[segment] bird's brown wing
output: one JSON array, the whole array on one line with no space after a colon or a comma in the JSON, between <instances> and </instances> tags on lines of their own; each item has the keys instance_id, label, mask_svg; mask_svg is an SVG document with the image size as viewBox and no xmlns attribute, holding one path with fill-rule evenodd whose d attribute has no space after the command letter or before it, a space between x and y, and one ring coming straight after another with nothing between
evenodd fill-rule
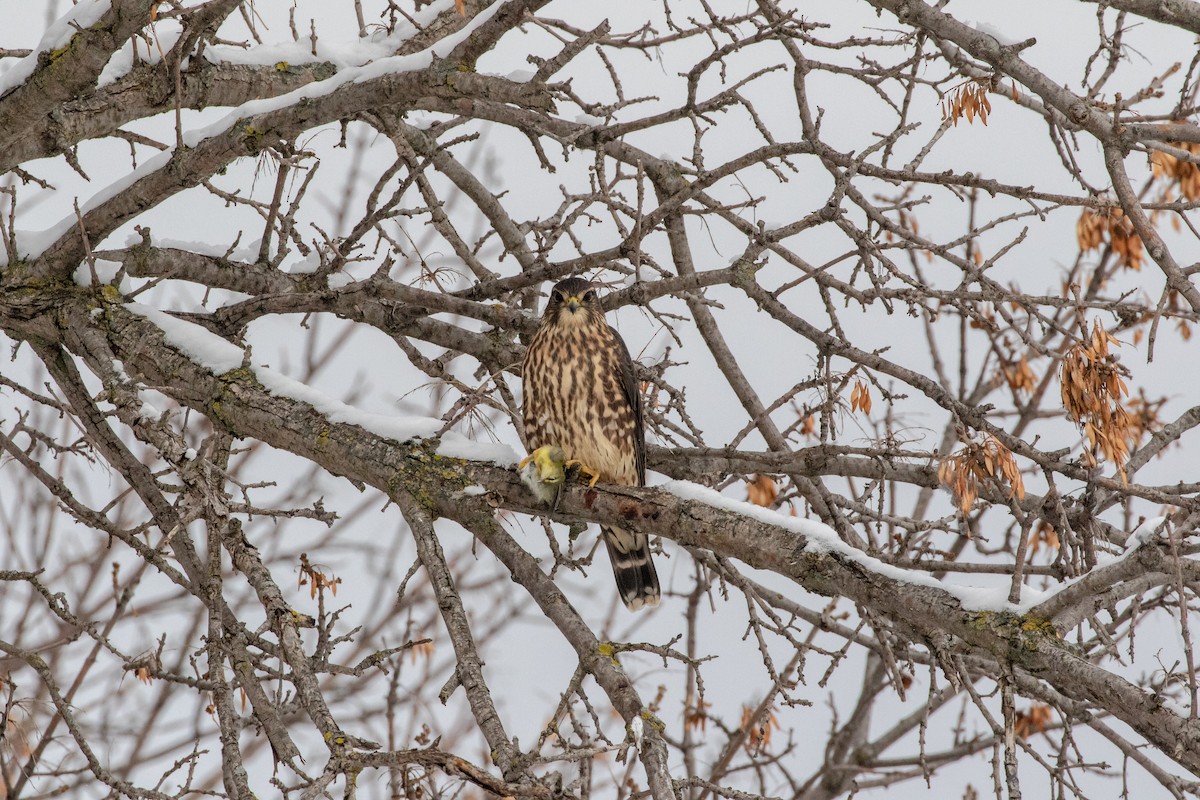
<instances>
[{"instance_id":1,"label":"bird's brown wing","mask_svg":"<svg viewBox=\"0 0 1200 800\"><path fill-rule=\"evenodd\" d=\"M610 325L610 331L618 346L618 358L619 380L623 396L632 410L634 421L634 446L636 470L639 486L645 486L646 460L646 452L642 401L638 382L634 373L632 358L622 337Z\"/></svg>"},{"instance_id":2,"label":"bird's brown wing","mask_svg":"<svg viewBox=\"0 0 1200 800\"><path fill-rule=\"evenodd\" d=\"M622 600L629 609L634 611L659 605L661 594L659 582L651 555L647 535L613 527L602 527L602 532L614 571L614 575ZM609 327L616 346L618 381L623 399L631 409L633 418L632 442L638 486L645 486L646 455L643 410L639 384L634 373L633 362L626 344L617 332Z\"/></svg>"}]
</instances>

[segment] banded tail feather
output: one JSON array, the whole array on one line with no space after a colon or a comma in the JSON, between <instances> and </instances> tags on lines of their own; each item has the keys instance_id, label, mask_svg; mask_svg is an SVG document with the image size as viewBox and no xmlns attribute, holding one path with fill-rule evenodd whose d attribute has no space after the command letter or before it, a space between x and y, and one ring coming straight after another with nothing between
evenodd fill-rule
<instances>
[{"instance_id":1,"label":"banded tail feather","mask_svg":"<svg viewBox=\"0 0 1200 800\"><path fill-rule=\"evenodd\" d=\"M611 562L617 586L623 602L632 611L657 606L662 598L657 574L650 554L648 537L644 534L631 532L618 528L603 527L601 531Z\"/></svg>"}]
</instances>

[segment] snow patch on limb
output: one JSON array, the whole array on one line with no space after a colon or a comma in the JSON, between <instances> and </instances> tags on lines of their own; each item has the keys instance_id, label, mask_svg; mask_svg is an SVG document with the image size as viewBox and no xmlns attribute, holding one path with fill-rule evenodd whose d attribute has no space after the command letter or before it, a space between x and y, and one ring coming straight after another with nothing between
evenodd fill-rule
<instances>
[{"instance_id":1,"label":"snow patch on limb","mask_svg":"<svg viewBox=\"0 0 1200 800\"><path fill-rule=\"evenodd\" d=\"M1168 520L1164 515L1144 520L1130 535L1125 544L1125 551L1113 559L1108 563L1115 563L1127 557L1145 543L1155 540L1162 534L1166 532L1164 527Z\"/></svg>"},{"instance_id":2,"label":"snow patch on limb","mask_svg":"<svg viewBox=\"0 0 1200 800\"><path fill-rule=\"evenodd\" d=\"M965 610L1005 612L1023 614L1046 598L1049 594L1026 586L1022 588L1022 599L1018 605L1007 602L1008 587L972 587L940 581L925 573L888 564L853 547L841 540L833 529L822 523L782 514L773 510L747 502L732 499L709 488L685 481L668 481L658 487L683 499L698 502L794 532L806 540L805 551L812 553L831 553L855 562L867 570L897 583L938 589L955 596Z\"/></svg>"},{"instance_id":3,"label":"snow patch on limb","mask_svg":"<svg viewBox=\"0 0 1200 800\"><path fill-rule=\"evenodd\" d=\"M354 278L348 274L343 272L337 272L329 275L327 279L327 285L329 289L335 290L343 288L355 282Z\"/></svg>"},{"instance_id":4,"label":"snow patch on limb","mask_svg":"<svg viewBox=\"0 0 1200 800\"><path fill-rule=\"evenodd\" d=\"M1091 571L1061 583L1048 590L1038 602L1033 604L1023 603L1021 607L1030 610L1038 610L1037 607L1052 603L1057 596L1092 576L1096 570L1112 567L1133 556L1141 546L1156 539L1163 533L1167 519L1164 515L1144 520L1127 538L1124 550L1118 554L1109 556L1103 553L1098 556L1096 567ZM1053 616L1047 612L1045 616Z\"/></svg>"},{"instance_id":5,"label":"snow patch on limb","mask_svg":"<svg viewBox=\"0 0 1200 800\"><path fill-rule=\"evenodd\" d=\"M204 52L205 59L211 63L256 66L275 66L286 64L332 63L340 68L360 66L365 63L390 56L421 29L436 20L442 14L454 9L454 0L439 0L420 9L406 12L407 20L399 23L390 34L375 25L366 37L335 41L317 37L315 53L311 35L301 36L299 40L242 47L224 44L208 45Z\"/></svg>"},{"instance_id":6,"label":"snow patch on limb","mask_svg":"<svg viewBox=\"0 0 1200 800\"><path fill-rule=\"evenodd\" d=\"M27 81L34 73L43 53L51 54L68 44L79 29L87 29L96 23L111 8L111 0L83 0L71 8L61 17L50 25L37 45L29 55L19 60L0 76L0 98Z\"/></svg>"},{"instance_id":7,"label":"snow patch on limb","mask_svg":"<svg viewBox=\"0 0 1200 800\"><path fill-rule=\"evenodd\" d=\"M321 266L320 254L313 252L307 256L298 261L290 264L285 270L288 274L295 275L306 275L315 273Z\"/></svg>"},{"instance_id":8,"label":"snow patch on limb","mask_svg":"<svg viewBox=\"0 0 1200 800\"><path fill-rule=\"evenodd\" d=\"M140 402L139 415L142 419L149 420L157 419L161 417L162 413L153 403L146 399L146 393L142 387L137 387L137 395ZM134 384L125 370L122 360L114 359L110 361L114 372L120 380L127 384Z\"/></svg>"},{"instance_id":9,"label":"snow patch on limb","mask_svg":"<svg viewBox=\"0 0 1200 800\"><path fill-rule=\"evenodd\" d=\"M95 273L98 280L101 284L112 284L116 279L123 265L119 262L99 258L95 258L94 263ZM92 285L92 268L85 260L76 269L72 276L74 281L77 285L86 287ZM119 288L123 293L131 290L131 283L128 276L123 276Z\"/></svg>"},{"instance_id":10,"label":"snow patch on limb","mask_svg":"<svg viewBox=\"0 0 1200 800\"><path fill-rule=\"evenodd\" d=\"M506 3L498 2L476 16L462 29L436 43L428 49L408 55L386 57L360 66L346 68L326 80L313 82L288 93L271 98L252 100L239 106L217 122L186 131L182 137L185 147L194 148L204 141L227 133L244 119L279 110L304 101L328 96L347 84L364 82L385 76L424 69L468 38L474 30L492 17ZM81 206L80 213L84 215L97 208L144 177L166 166L175 154L175 145L153 156L129 174L103 188ZM31 260L37 258L78 224L75 214L71 214L49 229L33 232L17 231L17 248L21 258ZM54 25L58 26L64 20L75 20L86 27L96 21L109 7L109 0L86 0L74 8L95 11L94 16L69 14ZM27 60L36 58L36 51L0 78L0 96L4 91L4 81ZM0 252L0 267L8 264L7 254ZM92 247L98 247L100 242L92 241ZM55 41L48 31L46 36Z\"/></svg>"},{"instance_id":11,"label":"snow patch on limb","mask_svg":"<svg viewBox=\"0 0 1200 800\"><path fill-rule=\"evenodd\" d=\"M244 354L243 350L201 326L177 318L156 308L135 302L128 302L123 306L131 312L147 319L163 331L165 340L192 360L215 374L221 374L241 367Z\"/></svg>"},{"instance_id":12,"label":"snow patch on limb","mask_svg":"<svg viewBox=\"0 0 1200 800\"><path fill-rule=\"evenodd\" d=\"M256 261L261 242L261 237L239 243L235 246L210 241L206 242L153 235L150 242L154 247L183 250L205 256L252 263ZM140 233L131 233L125 238L124 247L131 248L143 244L144 240Z\"/></svg>"},{"instance_id":13,"label":"snow patch on limb","mask_svg":"<svg viewBox=\"0 0 1200 800\"><path fill-rule=\"evenodd\" d=\"M45 251L78 226L79 222L74 211L49 228L41 231L16 231L17 250L21 258L31 260L41 256ZM143 177L159 170L169 162L173 151L165 151L151 157L130 173L104 187L80 206L80 215L85 216L131 186ZM0 252L0 267L8 264L7 252ZM96 247L100 242L93 241L91 246Z\"/></svg>"},{"instance_id":14,"label":"snow patch on limb","mask_svg":"<svg viewBox=\"0 0 1200 800\"><path fill-rule=\"evenodd\" d=\"M150 24L150 34L151 40L148 44L138 36L131 37L110 59L97 80L97 87L104 87L125 76L133 68L135 51L140 62L150 64L158 64L164 54L172 49L182 34L183 28L178 20L167 18ZM181 68L187 69L186 59Z\"/></svg>"},{"instance_id":15,"label":"snow patch on limb","mask_svg":"<svg viewBox=\"0 0 1200 800\"><path fill-rule=\"evenodd\" d=\"M928 574L888 564L845 543L833 529L822 523L789 516L761 506L730 498L706 487L683 481L670 481L658 487L683 499L700 502L794 532L806 539L805 551L815 553L833 553L852 560L872 572L895 582L940 589L956 597L965 610L976 611L1006 612L1021 615L1034 611L1057 595L1089 577L1091 572L1061 583L1045 591L1022 585L1021 602L1014 604L1007 601L1008 586L976 587L939 581ZM1096 569L1110 567L1132 556L1139 547L1161 535L1165 517L1157 517L1146 520L1129 535L1124 552L1099 560Z\"/></svg>"},{"instance_id":16,"label":"snow patch on limb","mask_svg":"<svg viewBox=\"0 0 1200 800\"><path fill-rule=\"evenodd\" d=\"M970 27L993 38L1002 46L1010 46L1018 44L1022 41L1010 35L988 22L965 19L962 21Z\"/></svg>"},{"instance_id":17,"label":"snow patch on limb","mask_svg":"<svg viewBox=\"0 0 1200 800\"><path fill-rule=\"evenodd\" d=\"M381 437L403 442L436 437L445 424L442 420L430 417L382 415L366 412L343 403L305 384L263 365L244 365L245 351L199 325L175 317L157 309L138 303L125 303L125 309L145 318L163 331L165 340L198 364L217 375L245 367L270 394L308 404L332 422L354 425ZM516 463L517 457L512 448L501 444L477 442L451 430L438 436L437 454L452 458L493 462L502 467Z\"/></svg>"},{"instance_id":18,"label":"snow patch on limb","mask_svg":"<svg viewBox=\"0 0 1200 800\"><path fill-rule=\"evenodd\" d=\"M471 36L474 30L490 19L506 3L498 2L479 14L460 30L437 42L431 47L413 54L385 57L357 66L351 66L324 80L307 84L291 92L275 97L249 101L236 108L227 116L213 124L185 132L183 139L186 146L195 147L203 140L225 133L242 119L279 110L303 101L326 97L347 84L364 82L386 76L424 69L432 64L435 58L441 58Z\"/></svg>"},{"instance_id":19,"label":"snow patch on limb","mask_svg":"<svg viewBox=\"0 0 1200 800\"><path fill-rule=\"evenodd\" d=\"M499 466L513 466L519 461L516 451L511 446L499 443L480 442L452 431L441 435L436 453L446 457L475 461L492 462ZM444 424L439 420L439 425Z\"/></svg>"}]
</instances>

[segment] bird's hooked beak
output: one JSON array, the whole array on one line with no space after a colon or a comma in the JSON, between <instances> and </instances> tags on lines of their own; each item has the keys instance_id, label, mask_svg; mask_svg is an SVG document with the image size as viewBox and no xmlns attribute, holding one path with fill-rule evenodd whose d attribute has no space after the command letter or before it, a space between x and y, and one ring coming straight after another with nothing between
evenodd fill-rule
<instances>
[{"instance_id":1,"label":"bird's hooked beak","mask_svg":"<svg viewBox=\"0 0 1200 800\"><path fill-rule=\"evenodd\" d=\"M566 298L565 305L568 310L573 313L577 312L582 307L582 300L577 296L573 295Z\"/></svg>"}]
</instances>

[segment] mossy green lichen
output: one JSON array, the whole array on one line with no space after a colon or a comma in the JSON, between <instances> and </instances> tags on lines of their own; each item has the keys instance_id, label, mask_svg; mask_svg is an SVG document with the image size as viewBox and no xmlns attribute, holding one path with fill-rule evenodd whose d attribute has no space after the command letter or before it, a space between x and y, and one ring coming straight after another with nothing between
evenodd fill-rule
<instances>
[{"instance_id":1,"label":"mossy green lichen","mask_svg":"<svg viewBox=\"0 0 1200 800\"><path fill-rule=\"evenodd\" d=\"M238 427L225 411L223 398L233 385L239 385L259 389L265 389L253 371L247 366L243 365L218 375L217 379L220 385L217 395L209 404L211 418L221 423L228 431L236 433Z\"/></svg>"},{"instance_id":2,"label":"mossy green lichen","mask_svg":"<svg viewBox=\"0 0 1200 800\"><path fill-rule=\"evenodd\" d=\"M263 149L263 139L265 131L249 123L243 124L238 132L244 144L251 153L256 153Z\"/></svg>"},{"instance_id":3,"label":"mossy green lichen","mask_svg":"<svg viewBox=\"0 0 1200 800\"><path fill-rule=\"evenodd\" d=\"M436 440L416 440L400 443L408 448L404 466L389 478L387 486L388 493L393 495L399 491L409 492L426 509L435 515L439 515L438 507L447 495L461 491L477 482L465 471L469 461L439 454L437 450L440 443ZM436 495L432 491L432 487L440 488Z\"/></svg>"},{"instance_id":4,"label":"mossy green lichen","mask_svg":"<svg viewBox=\"0 0 1200 800\"><path fill-rule=\"evenodd\" d=\"M259 389L265 389L253 371L247 366L242 366L229 370L216 377L224 384L234 384L234 383Z\"/></svg>"},{"instance_id":5,"label":"mossy green lichen","mask_svg":"<svg viewBox=\"0 0 1200 800\"><path fill-rule=\"evenodd\" d=\"M603 657L608 658L613 667L622 668L617 656L618 649L610 642L601 642L598 647L598 653Z\"/></svg>"},{"instance_id":6,"label":"mossy green lichen","mask_svg":"<svg viewBox=\"0 0 1200 800\"><path fill-rule=\"evenodd\" d=\"M1048 644L1061 647L1061 640L1058 632L1051 620L1031 614L1022 615L1003 611L980 611L969 614L968 623L974 630L991 632L1000 636L1007 641L1010 648L1018 648L1030 651L1034 651Z\"/></svg>"},{"instance_id":7,"label":"mossy green lichen","mask_svg":"<svg viewBox=\"0 0 1200 800\"><path fill-rule=\"evenodd\" d=\"M1058 639L1060 634L1053 624L1049 619L1037 617L1031 614L1028 614L1022 617L1021 629L1027 633L1048 636Z\"/></svg>"},{"instance_id":8,"label":"mossy green lichen","mask_svg":"<svg viewBox=\"0 0 1200 800\"><path fill-rule=\"evenodd\" d=\"M664 731L666 727L665 723L648 709L644 708L640 711L640 718L660 731Z\"/></svg>"},{"instance_id":9,"label":"mossy green lichen","mask_svg":"<svg viewBox=\"0 0 1200 800\"><path fill-rule=\"evenodd\" d=\"M994 620L998 612L986 611L972 612L967 617L968 623L973 629L981 631L992 629Z\"/></svg>"},{"instance_id":10,"label":"mossy green lichen","mask_svg":"<svg viewBox=\"0 0 1200 800\"><path fill-rule=\"evenodd\" d=\"M733 265L733 285L738 286L748 285L753 281L756 274L759 271L765 266L765 262L751 259L741 258Z\"/></svg>"},{"instance_id":11,"label":"mossy green lichen","mask_svg":"<svg viewBox=\"0 0 1200 800\"><path fill-rule=\"evenodd\" d=\"M72 37L72 39L62 46L49 52L47 55L47 59L50 64L53 64L57 62L73 48L75 41L75 37Z\"/></svg>"},{"instance_id":12,"label":"mossy green lichen","mask_svg":"<svg viewBox=\"0 0 1200 800\"><path fill-rule=\"evenodd\" d=\"M98 290L101 300L107 303L120 303L124 302L124 298L118 287L111 284L101 284Z\"/></svg>"},{"instance_id":13,"label":"mossy green lichen","mask_svg":"<svg viewBox=\"0 0 1200 800\"><path fill-rule=\"evenodd\" d=\"M316 442L316 448L318 452L325 450L328 445L330 438L330 426L323 426L317 435Z\"/></svg>"},{"instance_id":14,"label":"mossy green lichen","mask_svg":"<svg viewBox=\"0 0 1200 800\"><path fill-rule=\"evenodd\" d=\"M317 64L310 64L306 65L308 71L314 80L318 81L325 80L335 75L338 69L336 65L330 62L322 62Z\"/></svg>"},{"instance_id":15,"label":"mossy green lichen","mask_svg":"<svg viewBox=\"0 0 1200 800\"><path fill-rule=\"evenodd\" d=\"M793 551L795 555L792 560L799 572L803 574L805 587L810 591L829 597L835 597L839 595L839 585L831 579L826 560L830 556L825 552L818 549L811 549L806 546L802 546Z\"/></svg>"}]
</instances>

